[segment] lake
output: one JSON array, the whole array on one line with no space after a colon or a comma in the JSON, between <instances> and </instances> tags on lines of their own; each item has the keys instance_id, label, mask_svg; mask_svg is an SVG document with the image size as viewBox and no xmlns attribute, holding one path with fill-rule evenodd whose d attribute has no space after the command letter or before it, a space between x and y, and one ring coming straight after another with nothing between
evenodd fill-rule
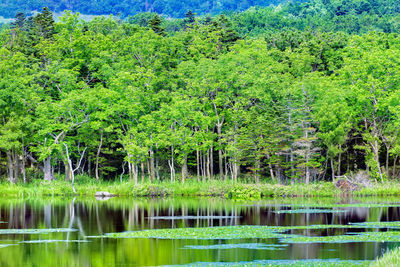
<instances>
[{"instance_id":1,"label":"lake","mask_svg":"<svg viewBox=\"0 0 400 267\"><path fill-rule=\"evenodd\" d=\"M400 198L320 199L268 199L260 201L236 201L217 198L165 199L149 199L115 198L100 201L94 198L58 199L11 199L3 198L0 202L0 266L150 266L191 264L195 266L240 265L293 265L297 264L314 266L320 262L314 259L323 259L326 264L343 264L343 266L365 264L381 255L386 251L400 245L400 233L396 235L396 230L400 228ZM107 233L118 233L130 231L140 231L149 229L174 229L150 231L145 233L152 238L111 238ZM205 227L192 235L190 231L180 228L192 228ZM383 239L392 241L383 243ZM396 222L387 224L383 222Z\"/></svg>"}]
</instances>

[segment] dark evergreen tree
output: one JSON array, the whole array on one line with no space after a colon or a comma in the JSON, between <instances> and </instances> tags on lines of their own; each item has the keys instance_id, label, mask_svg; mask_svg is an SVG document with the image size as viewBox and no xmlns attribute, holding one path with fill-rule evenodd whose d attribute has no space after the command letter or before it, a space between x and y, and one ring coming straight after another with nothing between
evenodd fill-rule
<instances>
[{"instance_id":1,"label":"dark evergreen tree","mask_svg":"<svg viewBox=\"0 0 400 267\"><path fill-rule=\"evenodd\" d=\"M151 20L149 22L149 26L155 33L159 35L163 36L167 35L165 33L165 29L161 26L162 22L161 17L157 14L155 14Z\"/></svg>"},{"instance_id":2,"label":"dark evergreen tree","mask_svg":"<svg viewBox=\"0 0 400 267\"><path fill-rule=\"evenodd\" d=\"M33 18L33 21L36 33L39 37L46 39L51 39L55 32L53 15L49 8L45 7L44 7L41 13L40 13Z\"/></svg>"},{"instance_id":3,"label":"dark evergreen tree","mask_svg":"<svg viewBox=\"0 0 400 267\"><path fill-rule=\"evenodd\" d=\"M187 10L189 11L185 14L184 25L185 28L188 27L192 26L195 22L195 13L192 12L192 10Z\"/></svg>"},{"instance_id":4,"label":"dark evergreen tree","mask_svg":"<svg viewBox=\"0 0 400 267\"><path fill-rule=\"evenodd\" d=\"M12 28L16 28L21 29L24 27L26 21L26 17L24 13L22 12L18 12L15 17L15 19L13 23L12 24Z\"/></svg>"}]
</instances>

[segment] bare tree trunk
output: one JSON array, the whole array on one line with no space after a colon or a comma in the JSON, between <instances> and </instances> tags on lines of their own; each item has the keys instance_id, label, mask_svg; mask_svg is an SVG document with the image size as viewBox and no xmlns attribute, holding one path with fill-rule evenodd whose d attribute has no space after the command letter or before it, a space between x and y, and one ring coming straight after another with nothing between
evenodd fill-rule
<instances>
[{"instance_id":1,"label":"bare tree trunk","mask_svg":"<svg viewBox=\"0 0 400 267\"><path fill-rule=\"evenodd\" d=\"M214 171L213 156L213 147L211 144L210 153L210 178L212 179L214 176Z\"/></svg>"},{"instance_id":2,"label":"bare tree trunk","mask_svg":"<svg viewBox=\"0 0 400 267\"><path fill-rule=\"evenodd\" d=\"M26 177L26 161L25 148L23 145L23 147L22 154L23 152L22 159L22 170L23 180L25 184L27 182Z\"/></svg>"},{"instance_id":3,"label":"bare tree trunk","mask_svg":"<svg viewBox=\"0 0 400 267\"><path fill-rule=\"evenodd\" d=\"M155 171L154 156L154 152L151 148L150 150L150 180L153 181L155 180Z\"/></svg>"},{"instance_id":4,"label":"bare tree trunk","mask_svg":"<svg viewBox=\"0 0 400 267\"><path fill-rule=\"evenodd\" d=\"M225 167L225 170L224 181L228 180L227 179L228 172L228 168L227 157L224 158L225 164L224 163Z\"/></svg>"},{"instance_id":5,"label":"bare tree trunk","mask_svg":"<svg viewBox=\"0 0 400 267\"><path fill-rule=\"evenodd\" d=\"M171 158L172 159L168 160L168 163L170 168L171 182L174 182L175 178L175 174L174 159L174 148L175 147L171 146Z\"/></svg>"},{"instance_id":6,"label":"bare tree trunk","mask_svg":"<svg viewBox=\"0 0 400 267\"><path fill-rule=\"evenodd\" d=\"M88 169L87 167L88 171L88 176L91 177L91 164L92 162L90 157L90 153L88 153Z\"/></svg>"},{"instance_id":7,"label":"bare tree trunk","mask_svg":"<svg viewBox=\"0 0 400 267\"><path fill-rule=\"evenodd\" d=\"M387 177L389 177L389 149L387 146L386 153L386 163L385 168L387 169L385 169Z\"/></svg>"},{"instance_id":8,"label":"bare tree trunk","mask_svg":"<svg viewBox=\"0 0 400 267\"><path fill-rule=\"evenodd\" d=\"M99 181L99 158L103 142L103 131L101 131L100 138L100 142L97 150L96 157L95 172L96 180Z\"/></svg>"},{"instance_id":9,"label":"bare tree trunk","mask_svg":"<svg viewBox=\"0 0 400 267\"><path fill-rule=\"evenodd\" d=\"M186 173L187 175L187 156L185 156L183 160L182 169L182 183L185 183Z\"/></svg>"},{"instance_id":10,"label":"bare tree trunk","mask_svg":"<svg viewBox=\"0 0 400 267\"><path fill-rule=\"evenodd\" d=\"M48 156L44 161L44 180L46 181L50 181L54 179L51 171L51 156Z\"/></svg>"},{"instance_id":11,"label":"bare tree trunk","mask_svg":"<svg viewBox=\"0 0 400 267\"><path fill-rule=\"evenodd\" d=\"M258 185L260 182L260 178L259 174L260 166L261 164L259 159L256 160L255 169L255 181Z\"/></svg>"},{"instance_id":12,"label":"bare tree trunk","mask_svg":"<svg viewBox=\"0 0 400 267\"><path fill-rule=\"evenodd\" d=\"M134 180L136 186L138 183L138 166L137 164L133 164L132 169L133 167L134 174L133 172L134 176Z\"/></svg>"},{"instance_id":13,"label":"bare tree trunk","mask_svg":"<svg viewBox=\"0 0 400 267\"><path fill-rule=\"evenodd\" d=\"M209 179L211 178L210 163L210 150L208 150L207 155L207 161L206 166L208 180Z\"/></svg>"},{"instance_id":14,"label":"bare tree trunk","mask_svg":"<svg viewBox=\"0 0 400 267\"><path fill-rule=\"evenodd\" d=\"M335 182L335 173L333 159L332 157L330 161L331 165L332 177L332 182Z\"/></svg>"},{"instance_id":15,"label":"bare tree trunk","mask_svg":"<svg viewBox=\"0 0 400 267\"><path fill-rule=\"evenodd\" d=\"M21 168L20 164L20 160L19 156L15 151L14 149L13 153L14 165L14 177L15 181L17 181L20 175L20 168Z\"/></svg>"},{"instance_id":16,"label":"bare tree trunk","mask_svg":"<svg viewBox=\"0 0 400 267\"><path fill-rule=\"evenodd\" d=\"M145 177L145 170L144 163L142 160L141 165L141 177L142 183L144 183Z\"/></svg>"},{"instance_id":17,"label":"bare tree trunk","mask_svg":"<svg viewBox=\"0 0 400 267\"><path fill-rule=\"evenodd\" d=\"M73 168L71 159L70 159L68 146L65 142L64 145L66 149L66 154L69 167L70 171L71 182L71 186L74 193L76 193L76 191L74 185L75 171L77 171L80 167L82 163L83 157L84 159L85 152L87 148L84 149L80 156L79 162L76 164L76 168L74 170Z\"/></svg>"},{"instance_id":18,"label":"bare tree trunk","mask_svg":"<svg viewBox=\"0 0 400 267\"><path fill-rule=\"evenodd\" d=\"M70 166L69 165L68 160L64 161L65 177L65 181L69 182L72 179L71 174Z\"/></svg>"},{"instance_id":19,"label":"bare tree trunk","mask_svg":"<svg viewBox=\"0 0 400 267\"><path fill-rule=\"evenodd\" d=\"M275 181L274 173L273 168L271 161L271 157L268 152L267 156L268 162L270 173L270 174L272 181Z\"/></svg>"},{"instance_id":20,"label":"bare tree trunk","mask_svg":"<svg viewBox=\"0 0 400 267\"><path fill-rule=\"evenodd\" d=\"M156 156L156 165L155 169L156 175L157 180L160 180L159 167L159 156Z\"/></svg>"},{"instance_id":21,"label":"bare tree trunk","mask_svg":"<svg viewBox=\"0 0 400 267\"><path fill-rule=\"evenodd\" d=\"M200 150L196 149L196 161L197 175L197 179L199 183L200 180L200 164L199 155L199 151Z\"/></svg>"},{"instance_id":22,"label":"bare tree trunk","mask_svg":"<svg viewBox=\"0 0 400 267\"><path fill-rule=\"evenodd\" d=\"M7 157L8 169L9 182L13 184L14 182L15 184L14 170L14 166L12 157L12 153L11 151L7 151L6 153Z\"/></svg>"},{"instance_id":23,"label":"bare tree trunk","mask_svg":"<svg viewBox=\"0 0 400 267\"><path fill-rule=\"evenodd\" d=\"M133 174L132 165L129 159L130 159L130 156L128 156L128 165L129 181L132 182L133 180Z\"/></svg>"}]
</instances>

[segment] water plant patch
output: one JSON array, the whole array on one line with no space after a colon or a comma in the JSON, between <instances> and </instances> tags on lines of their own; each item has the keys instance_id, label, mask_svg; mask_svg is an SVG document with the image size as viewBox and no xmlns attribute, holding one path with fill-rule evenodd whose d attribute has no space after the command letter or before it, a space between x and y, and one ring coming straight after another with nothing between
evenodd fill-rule
<instances>
[{"instance_id":1,"label":"water plant patch","mask_svg":"<svg viewBox=\"0 0 400 267\"><path fill-rule=\"evenodd\" d=\"M294 236L289 236L285 238L280 239L280 243L344 243L367 242L400 242L400 231L391 231L387 232L370 232L356 233L344 235L330 236L298 236L300 235Z\"/></svg>"},{"instance_id":2,"label":"water plant patch","mask_svg":"<svg viewBox=\"0 0 400 267\"><path fill-rule=\"evenodd\" d=\"M52 228L50 229L0 229L0 234L44 234L62 232L73 232L77 231L76 229L68 228Z\"/></svg>"},{"instance_id":3,"label":"water plant patch","mask_svg":"<svg viewBox=\"0 0 400 267\"><path fill-rule=\"evenodd\" d=\"M283 250L289 245L287 244L274 244L254 243L239 243L235 244L227 244L205 245L188 245L182 248L183 249L197 249L201 250L226 249L244 249L265 250Z\"/></svg>"},{"instance_id":4,"label":"water plant patch","mask_svg":"<svg viewBox=\"0 0 400 267\"><path fill-rule=\"evenodd\" d=\"M338 267L369 266L372 261L364 260L351 260L329 259L308 259L304 260L259 260L251 261L229 262L198 262L182 265L173 265L176 266L205 267L220 266L250 267L257 266L284 266L297 267L301 266L312 267Z\"/></svg>"},{"instance_id":5,"label":"water plant patch","mask_svg":"<svg viewBox=\"0 0 400 267\"><path fill-rule=\"evenodd\" d=\"M148 219L157 220L190 220L188 219L193 220L199 219L203 220L214 219L232 219L241 218L241 216L235 216L231 215L233 216L159 216L147 217Z\"/></svg>"},{"instance_id":6,"label":"water plant patch","mask_svg":"<svg viewBox=\"0 0 400 267\"><path fill-rule=\"evenodd\" d=\"M346 210L328 209L294 209L292 210L282 210L274 211L274 213L281 214L295 214L312 213L342 213L347 212Z\"/></svg>"}]
</instances>

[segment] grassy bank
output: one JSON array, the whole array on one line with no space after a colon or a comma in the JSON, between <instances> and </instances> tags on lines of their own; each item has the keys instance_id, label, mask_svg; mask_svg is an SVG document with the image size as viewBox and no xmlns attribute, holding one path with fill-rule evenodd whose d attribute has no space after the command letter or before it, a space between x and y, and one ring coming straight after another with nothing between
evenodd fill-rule
<instances>
[{"instance_id":1,"label":"grassy bank","mask_svg":"<svg viewBox=\"0 0 400 267\"><path fill-rule=\"evenodd\" d=\"M391 267L400 266L400 247L397 248L385 254L381 257L375 261L369 266L372 267Z\"/></svg>"},{"instance_id":2,"label":"grassy bank","mask_svg":"<svg viewBox=\"0 0 400 267\"><path fill-rule=\"evenodd\" d=\"M311 184L282 185L269 183L253 184L240 182L236 183L213 180L205 182L198 182L193 180L189 180L184 184L178 182L172 183L167 181L163 182L146 182L135 185L129 182L101 182L85 177L81 177L76 180L75 186L77 193L73 193L70 183L60 180L53 181L49 183L37 180L27 184L20 183L13 185L6 182L0 183L0 195L5 196L56 196L77 195L81 196L92 195L99 191L106 191L116 195L127 196L217 196L235 199L258 199L266 197L332 197L346 194L350 194L354 196L400 196L400 183L388 182L384 184L377 184L370 188L364 188L360 190L351 192L344 192L336 188L331 182L323 182Z\"/></svg>"}]
</instances>

